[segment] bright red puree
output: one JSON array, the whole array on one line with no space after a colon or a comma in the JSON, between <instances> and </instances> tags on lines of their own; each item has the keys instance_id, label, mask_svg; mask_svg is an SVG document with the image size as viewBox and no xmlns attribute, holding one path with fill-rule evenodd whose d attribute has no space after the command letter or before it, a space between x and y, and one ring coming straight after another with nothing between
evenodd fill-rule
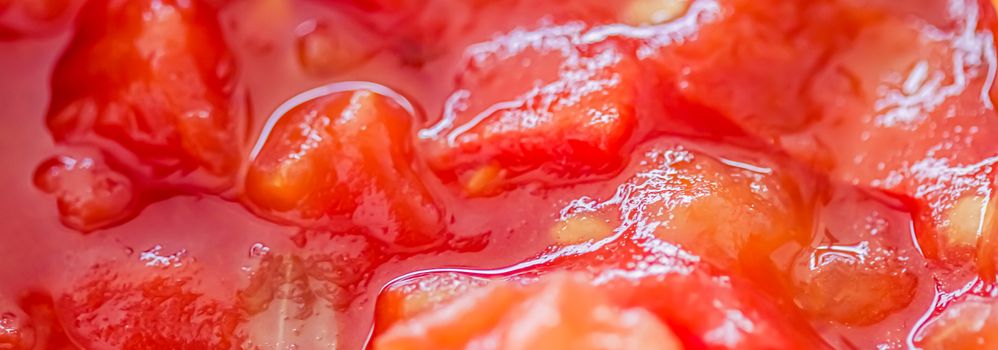
<instances>
[{"instance_id":1,"label":"bright red puree","mask_svg":"<svg viewBox=\"0 0 998 350\"><path fill-rule=\"evenodd\" d=\"M0 349L738 349L998 349L998 221L995 8L986 0L578 0L0 0L0 223Z\"/></svg>"}]
</instances>

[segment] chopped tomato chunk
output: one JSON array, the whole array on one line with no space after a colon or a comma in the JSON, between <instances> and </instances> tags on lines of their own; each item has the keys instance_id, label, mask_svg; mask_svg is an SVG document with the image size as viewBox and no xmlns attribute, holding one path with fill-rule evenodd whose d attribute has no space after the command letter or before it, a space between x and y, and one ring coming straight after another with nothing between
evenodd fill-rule
<instances>
[{"instance_id":1,"label":"chopped tomato chunk","mask_svg":"<svg viewBox=\"0 0 998 350\"><path fill-rule=\"evenodd\" d=\"M622 43L607 41L590 44L579 44L582 27L569 24L530 31L517 30L489 41L473 45L465 53L468 66L458 78L459 86L451 95L437 124L421 131L434 168L446 178L453 177L464 183L473 182L475 172L493 167L504 170L507 176L492 179L501 183L513 181L522 174L538 169L544 182L554 183L608 172L619 168L623 157L621 153L636 125L635 107L640 72L635 59Z\"/></svg>"},{"instance_id":2,"label":"chopped tomato chunk","mask_svg":"<svg viewBox=\"0 0 998 350\"><path fill-rule=\"evenodd\" d=\"M801 198L801 187L794 179L793 167L778 168L779 162L756 155L744 155L746 162L714 156L710 153L685 147L672 141L662 139L640 146L634 153L639 156L624 173L623 180L612 198L587 200L566 209L567 218L555 226L556 233L563 237L581 236L591 238L601 238L621 229L631 229L643 234L650 234L697 254L712 262L735 269L740 265L748 270L768 263L768 255L783 243L804 240L808 231L806 204Z\"/></svg>"},{"instance_id":3,"label":"chopped tomato chunk","mask_svg":"<svg viewBox=\"0 0 998 350\"><path fill-rule=\"evenodd\" d=\"M998 310L995 301L981 297L969 295L953 303L944 311L929 322L919 333L917 346L926 350L960 350L989 349L998 347Z\"/></svg>"},{"instance_id":4,"label":"chopped tomato chunk","mask_svg":"<svg viewBox=\"0 0 998 350\"><path fill-rule=\"evenodd\" d=\"M381 332L387 329L399 321L413 318L418 314L432 310L474 289L490 284L490 279L455 273L436 273L401 281L392 285L378 297L376 331Z\"/></svg>"},{"instance_id":5,"label":"chopped tomato chunk","mask_svg":"<svg viewBox=\"0 0 998 350\"><path fill-rule=\"evenodd\" d=\"M725 349L824 349L828 346L809 330L801 328L796 323L803 319L796 312L780 306L768 295L760 292L758 287L732 277L708 272L709 267L701 265L687 275L681 271L659 275L650 273L645 277L632 281L623 278L613 279L607 285L608 293L624 305L645 308L666 322L681 339L687 348ZM611 275L616 271L610 270L607 274Z\"/></svg>"},{"instance_id":6,"label":"chopped tomato chunk","mask_svg":"<svg viewBox=\"0 0 998 350\"><path fill-rule=\"evenodd\" d=\"M407 246L420 245L436 241L442 228L440 220L442 214L415 170L409 135L412 115L397 102L386 96L367 90L357 90L328 95L308 101L290 110L275 124L247 173L245 193L250 202L266 214L306 226L320 226L336 219L344 219L383 240Z\"/></svg>"},{"instance_id":7,"label":"chopped tomato chunk","mask_svg":"<svg viewBox=\"0 0 998 350\"><path fill-rule=\"evenodd\" d=\"M887 250L879 249L868 252L859 252L854 256L850 256L850 252L836 254L831 248L826 251L814 253L819 260L802 283L800 306L818 317L832 320L846 324L866 325L881 321L892 313L904 308L911 302L914 296L917 279L915 275L905 269L897 254Z\"/></svg>"},{"instance_id":8,"label":"chopped tomato chunk","mask_svg":"<svg viewBox=\"0 0 998 350\"><path fill-rule=\"evenodd\" d=\"M79 16L76 34L57 65L52 78L53 92L47 123L56 141L74 145L84 144L96 146L115 156L133 172L175 183L216 190L229 184L240 161L240 152L245 123L235 107L234 92L235 64L225 44L213 9L203 1L146 0L130 1L93 0L87 2Z\"/></svg>"},{"instance_id":9,"label":"chopped tomato chunk","mask_svg":"<svg viewBox=\"0 0 998 350\"><path fill-rule=\"evenodd\" d=\"M818 212L822 233L814 236L810 245L798 256L792 277L796 286L795 300L798 306L813 317L854 326L875 324L910 305L914 300L920 278L927 277L921 267L928 263L918 255L917 248L911 240L912 223L910 213L898 210L902 205L896 201L876 194L844 187L832 191L835 195Z\"/></svg>"},{"instance_id":10,"label":"chopped tomato chunk","mask_svg":"<svg viewBox=\"0 0 998 350\"><path fill-rule=\"evenodd\" d=\"M296 43L298 60L302 68L306 73L316 76L326 76L344 72L348 69L361 63L371 55L373 50L365 46L363 40L368 38L359 38L355 28L351 31L345 30L338 22L336 30L327 23L312 21L303 24L299 29L305 31L300 34Z\"/></svg>"},{"instance_id":11,"label":"chopped tomato chunk","mask_svg":"<svg viewBox=\"0 0 998 350\"><path fill-rule=\"evenodd\" d=\"M729 0L687 15L700 27L696 37L677 45L661 45L654 39L643 44L657 53L649 58L659 69L659 73L676 81L683 96L721 112L739 126L769 141L806 163L840 181L880 189L911 198L918 213L916 231L925 254L958 266L975 260L982 276L990 280L995 273L994 230L964 212L986 212L994 181L991 175L998 149L992 141L997 130L985 121L995 115L991 94L995 73L993 42L994 8L987 2L969 1L947 10L945 2L922 1L901 6L886 2L829 1L783 2ZM808 25L815 22L838 23L835 27ZM779 67L780 74L772 74L772 67Z\"/></svg>"},{"instance_id":12,"label":"chopped tomato chunk","mask_svg":"<svg viewBox=\"0 0 998 350\"><path fill-rule=\"evenodd\" d=\"M710 349L820 349L826 346L811 330L798 327L795 322L803 317L798 312L780 304L781 293L764 291L773 287L750 282L739 275L727 273L685 251L657 238L639 234L622 236L588 253L560 257L550 264L550 268L534 272L541 273L562 270L586 272L592 274L611 298L622 305L647 309L668 324L687 348ZM771 276L768 280L759 279L759 283L783 283ZM529 278L533 275L528 272L523 277Z\"/></svg>"},{"instance_id":13,"label":"chopped tomato chunk","mask_svg":"<svg viewBox=\"0 0 998 350\"><path fill-rule=\"evenodd\" d=\"M828 98L819 99L823 121L799 137L828 145L842 145L821 150L834 164L831 174L846 181L885 190L910 198L917 215L916 233L926 255L945 261L952 266L975 264L984 278L992 279L995 273L992 240L995 229L988 224L994 185L993 169L998 149L992 141L998 131L992 123L981 122L996 116L988 91L994 75L993 50L992 34L976 29L985 24L981 13L985 8L974 5L962 8L947 31L938 34L926 32L920 28L889 22L866 29L852 49L836 55L827 69L818 74L818 80L830 89ZM816 150L805 142L790 151L808 156ZM829 98L833 95L845 95L853 98ZM862 88L856 92L857 78Z\"/></svg>"},{"instance_id":14,"label":"chopped tomato chunk","mask_svg":"<svg viewBox=\"0 0 998 350\"><path fill-rule=\"evenodd\" d=\"M843 20L830 15L836 10L824 1L781 1L724 0L693 2L684 19L675 20L686 24L681 27L667 24L651 28L656 34L645 40L642 50L655 53L648 56L648 62L658 67L662 75L677 84L681 96L719 111L746 129L772 132L793 130L807 122L806 100L796 95L806 92L810 72L821 63L826 38L841 30ZM824 22L835 19L836 29L824 26L809 25L801 22L814 21ZM682 38L679 43L673 41L678 37Z\"/></svg>"},{"instance_id":15,"label":"chopped tomato chunk","mask_svg":"<svg viewBox=\"0 0 998 350\"><path fill-rule=\"evenodd\" d=\"M551 349L555 348L592 349L622 348L631 349L681 349L679 342L664 324L648 312L639 308L624 309L611 303L611 299L579 276L554 275L528 286L515 285L508 282L497 282L462 295L432 311L400 322L375 339L374 350L405 349L471 349L485 341L496 349Z\"/></svg>"},{"instance_id":16,"label":"chopped tomato chunk","mask_svg":"<svg viewBox=\"0 0 998 350\"><path fill-rule=\"evenodd\" d=\"M0 336L0 350L17 349L638 349L998 349L998 60L994 0L0 0L0 179Z\"/></svg>"},{"instance_id":17,"label":"chopped tomato chunk","mask_svg":"<svg viewBox=\"0 0 998 350\"><path fill-rule=\"evenodd\" d=\"M594 290L595 295L583 299L599 305L603 303L619 310L640 310L649 316L645 322L664 322L677 334L686 348L733 349L771 349L822 348L813 335L798 331L784 319L775 316L793 317L791 313L784 313L769 303L749 285L727 276L710 274L708 267L679 256L668 256L661 252L635 251L613 243L592 254L568 257L556 262L548 269L529 271L510 277L508 282L452 273L437 273L420 276L388 287L379 298L375 345L384 343L403 348L407 346L440 346L446 348L461 348L484 334L503 334L507 319L517 319L512 325L535 325L529 318L543 311L528 311L519 306L533 298L531 291L547 288L549 278L536 276L564 269L572 271L594 271L573 277L578 280L571 284L573 290ZM571 304L578 308L590 307L585 301ZM583 332L572 337L581 340L588 339ZM595 273L595 279L578 277ZM604 259L611 251L616 259ZM645 268L630 271L627 266ZM563 305L555 300L547 305Z\"/></svg>"},{"instance_id":18,"label":"chopped tomato chunk","mask_svg":"<svg viewBox=\"0 0 998 350\"><path fill-rule=\"evenodd\" d=\"M63 224L85 233L119 221L128 217L133 212L136 193L131 180L127 177L109 168L101 157L81 156L59 156L51 158L40 165L34 177L35 184L39 189L56 197L57 205Z\"/></svg>"}]
</instances>

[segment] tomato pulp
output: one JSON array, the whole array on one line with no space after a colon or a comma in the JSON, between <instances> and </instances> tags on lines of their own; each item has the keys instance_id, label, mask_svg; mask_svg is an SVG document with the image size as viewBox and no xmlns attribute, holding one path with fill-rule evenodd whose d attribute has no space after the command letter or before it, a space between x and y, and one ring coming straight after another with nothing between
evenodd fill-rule
<instances>
[{"instance_id":1,"label":"tomato pulp","mask_svg":"<svg viewBox=\"0 0 998 350\"><path fill-rule=\"evenodd\" d=\"M0 220L0 349L321 348L353 349L588 348L743 349L883 348L970 349L998 347L996 184L998 117L994 104L996 11L984 0L761 0L528 1L524 0L0 0L0 162Z\"/></svg>"}]
</instances>

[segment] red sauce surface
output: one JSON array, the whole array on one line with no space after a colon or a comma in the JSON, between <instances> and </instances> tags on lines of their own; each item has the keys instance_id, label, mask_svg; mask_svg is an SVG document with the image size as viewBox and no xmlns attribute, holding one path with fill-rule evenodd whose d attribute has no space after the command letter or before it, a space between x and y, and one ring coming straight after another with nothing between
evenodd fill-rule
<instances>
[{"instance_id":1,"label":"red sauce surface","mask_svg":"<svg viewBox=\"0 0 998 350\"><path fill-rule=\"evenodd\" d=\"M998 246L994 224L998 115L994 109L995 11L991 2L971 0L866 1L856 0L529 1L287 0L0 0L0 194L0 349L313 348L358 349L413 340L388 329L412 317L398 310L421 278L452 278L469 285L468 279L528 281L568 270L596 275L597 288L563 296L649 311L659 320L634 339L700 348L972 349L998 345L995 280ZM554 293L582 282L567 278L501 293ZM431 281L417 288L449 293Z\"/></svg>"}]
</instances>

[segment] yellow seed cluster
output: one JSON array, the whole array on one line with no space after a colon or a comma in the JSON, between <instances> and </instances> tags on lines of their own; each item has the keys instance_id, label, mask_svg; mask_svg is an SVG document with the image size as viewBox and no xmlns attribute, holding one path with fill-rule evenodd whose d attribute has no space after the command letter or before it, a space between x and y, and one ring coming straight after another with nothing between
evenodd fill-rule
<instances>
[{"instance_id":1,"label":"yellow seed cluster","mask_svg":"<svg viewBox=\"0 0 998 350\"><path fill-rule=\"evenodd\" d=\"M650 25L663 23L681 16L686 10L689 4L689 0L631 0L621 13L621 21L633 25Z\"/></svg>"},{"instance_id":2,"label":"yellow seed cluster","mask_svg":"<svg viewBox=\"0 0 998 350\"><path fill-rule=\"evenodd\" d=\"M472 197L478 197L487 195L498 186L504 177L505 173L501 166L495 163L491 163L480 168L473 173L465 183L464 188L466 194Z\"/></svg>"},{"instance_id":3,"label":"yellow seed cluster","mask_svg":"<svg viewBox=\"0 0 998 350\"><path fill-rule=\"evenodd\" d=\"M949 223L946 239L950 245L961 246L975 246L981 234L986 234L991 231L994 218L994 209L995 205L986 197L975 195L970 195L961 199L951 208L945 213Z\"/></svg>"},{"instance_id":4,"label":"yellow seed cluster","mask_svg":"<svg viewBox=\"0 0 998 350\"><path fill-rule=\"evenodd\" d=\"M594 217L583 215L575 216L559 222L553 227L551 233L557 243L564 244L577 244L602 239L613 234L613 227L604 220Z\"/></svg>"}]
</instances>

